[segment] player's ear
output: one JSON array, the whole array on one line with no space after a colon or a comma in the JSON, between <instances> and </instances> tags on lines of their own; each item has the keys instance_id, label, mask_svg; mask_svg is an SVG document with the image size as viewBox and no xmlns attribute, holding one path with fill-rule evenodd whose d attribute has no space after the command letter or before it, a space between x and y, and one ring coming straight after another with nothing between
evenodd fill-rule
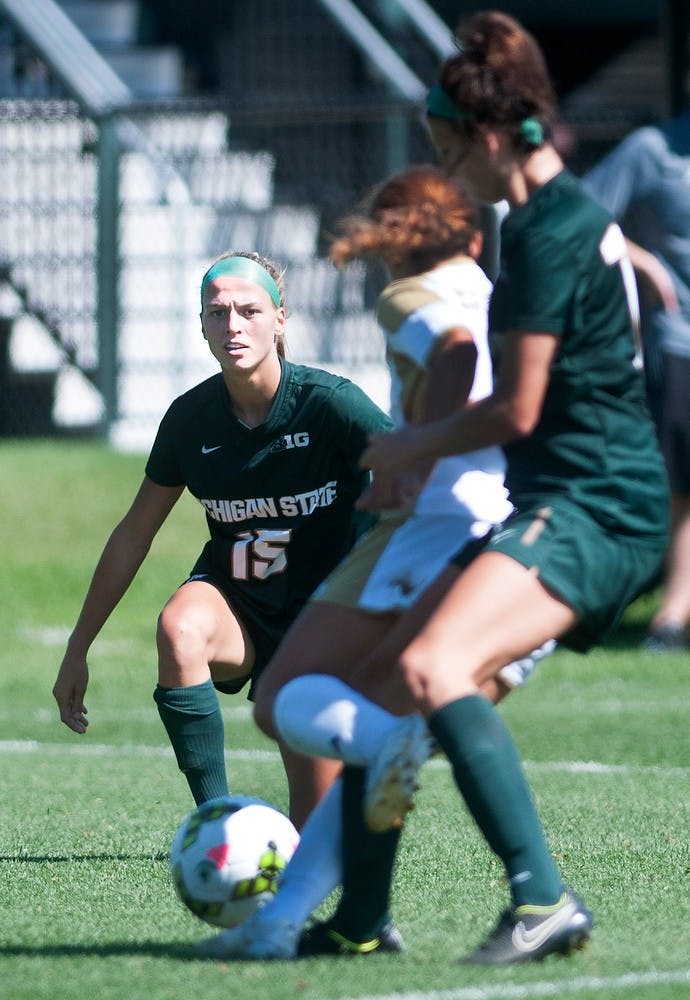
<instances>
[{"instance_id":1,"label":"player's ear","mask_svg":"<svg viewBox=\"0 0 690 1000\"><path fill-rule=\"evenodd\" d=\"M277 308L274 330L274 336L277 338L283 336L286 322L286 309L282 306Z\"/></svg>"},{"instance_id":2,"label":"player's ear","mask_svg":"<svg viewBox=\"0 0 690 1000\"><path fill-rule=\"evenodd\" d=\"M469 255L475 260L479 257L483 249L484 237L481 230L476 230L471 239L469 245Z\"/></svg>"},{"instance_id":3,"label":"player's ear","mask_svg":"<svg viewBox=\"0 0 690 1000\"><path fill-rule=\"evenodd\" d=\"M202 335L205 340L208 340L207 336L205 332L203 320L203 312L200 312L199 316L200 320L201 329Z\"/></svg>"},{"instance_id":4,"label":"player's ear","mask_svg":"<svg viewBox=\"0 0 690 1000\"><path fill-rule=\"evenodd\" d=\"M482 138L485 147L490 154L495 155L501 149L501 138L497 131L493 129L480 127L478 130Z\"/></svg>"}]
</instances>

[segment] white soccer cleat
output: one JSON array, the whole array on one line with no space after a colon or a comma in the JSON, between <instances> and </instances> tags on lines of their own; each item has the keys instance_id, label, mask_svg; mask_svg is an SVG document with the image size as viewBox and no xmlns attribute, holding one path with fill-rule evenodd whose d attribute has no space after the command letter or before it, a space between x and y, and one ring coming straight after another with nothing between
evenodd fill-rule
<instances>
[{"instance_id":1,"label":"white soccer cleat","mask_svg":"<svg viewBox=\"0 0 690 1000\"><path fill-rule=\"evenodd\" d=\"M522 686L531 676L539 663L556 649L557 645L556 640L550 639L525 657L511 662L499 670L497 677L507 686L512 689Z\"/></svg>"},{"instance_id":2,"label":"white soccer cleat","mask_svg":"<svg viewBox=\"0 0 690 1000\"><path fill-rule=\"evenodd\" d=\"M407 813L413 808L413 797L417 787L417 776L420 769L433 752L434 744L424 720L419 714L403 718L387 738L377 757L368 767L364 795L364 813L367 826L374 832L381 833L401 826Z\"/></svg>"},{"instance_id":3,"label":"white soccer cleat","mask_svg":"<svg viewBox=\"0 0 690 1000\"><path fill-rule=\"evenodd\" d=\"M266 959L289 960L296 957L299 938L302 929L301 925L280 921L258 920L258 912L239 925L203 940L196 945L196 952L201 957L220 960L227 959L268 960Z\"/></svg>"}]
</instances>

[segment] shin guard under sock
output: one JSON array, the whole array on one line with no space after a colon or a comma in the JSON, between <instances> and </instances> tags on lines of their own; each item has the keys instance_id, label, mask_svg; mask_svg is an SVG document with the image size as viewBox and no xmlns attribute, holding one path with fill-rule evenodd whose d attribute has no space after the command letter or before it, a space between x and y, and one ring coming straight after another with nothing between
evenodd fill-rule
<instances>
[{"instance_id":1,"label":"shin guard under sock","mask_svg":"<svg viewBox=\"0 0 690 1000\"><path fill-rule=\"evenodd\" d=\"M224 726L217 695L213 684L211 680L199 685L169 688L157 686L153 696L174 751L180 770L184 773L197 806L211 798L228 794L228 789L224 753Z\"/></svg>"},{"instance_id":2,"label":"shin guard under sock","mask_svg":"<svg viewBox=\"0 0 690 1000\"><path fill-rule=\"evenodd\" d=\"M452 702L435 712L428 721L429 728L450 761L458 789L487 842L505 865L515 905L529 904L548 905L557 902L563 890L562 880L546 843L541 824L513 740L494 706L482 695L470 695Z\"/></svg>"},{"instance_id":3,"label":"shin guard under sock","mask_svg":"<svg viewBox=\"0 0 690 1000\"><path fill-rule=\"evenodd\" d=\"M342 782L343 892L339 906L331 922L335 929L349 940L358 942L373 939L389 920L390 892L400 832L399 828L381 834L370 831L364 822L363 799L366 772L362 768L347 766L343 769Z\"/></svg>"}]
</instances>

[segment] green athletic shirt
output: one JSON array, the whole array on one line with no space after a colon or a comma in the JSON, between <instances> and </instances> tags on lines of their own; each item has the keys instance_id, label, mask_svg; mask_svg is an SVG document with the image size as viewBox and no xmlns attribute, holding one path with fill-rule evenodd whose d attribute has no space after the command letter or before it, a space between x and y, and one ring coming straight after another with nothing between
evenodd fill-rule
<instances>
[{"instance_id":1,"label":"green athletic shirt","mask_svg":"<svg viewBox=\"0 0 690 1000\"><path fill-rule=\"evenodd\" d=\"M229 598L236 592L255 614L293 618L313 590L347 552L371 519L352 510L370 475L357 467L369 433L393 429L390 419L354 383L323 371L283 361L279 389L266 422L250 429L236 417L220 372L175 399L163 418L146 465L146 476L161 486L185 485L204 507L211 538L207 546L213 567L223 574Z\"/></svg>"},{"instance_id":2,"label":"green athletic shirt","mask_svg":"<svg viewBox=\"0 0 690 1000\"><path fill-rule=\"evenodd\" d=\"M505 446L508 467L506 483L517 508L553 493L569 498L605 528L625 535L658 538L667 531L668 505L666 473L646 405L643 378L623 276L629 266L620 230L567 170L562 172L534 193L526 203L510 211L501 230L501 266L490 306L490 330L500 353L500 335L509 330L551 333L560 338L540 421L530 436Z\"/></svg>"}]
</instances>

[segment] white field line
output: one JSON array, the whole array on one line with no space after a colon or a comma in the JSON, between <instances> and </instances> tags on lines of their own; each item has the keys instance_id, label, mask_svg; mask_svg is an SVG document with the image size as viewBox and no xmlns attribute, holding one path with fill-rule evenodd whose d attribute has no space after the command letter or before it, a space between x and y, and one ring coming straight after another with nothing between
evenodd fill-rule
<instances>
[{"instance_id":1,"label":"white field line","mask_svg":"<svg viewBox=\"0 0 690 1000\"><path fill-rule=\"evenodd\" d=\"M690 969L673 971L652 971L644 973L629 973L621 976L603 977L580 977L570 980L539 981L525 984L510 984L464 987L450 990L370 995L353 997L346 1000L519 1000L523 998L556 997L586 992L593 993L616 990L624 991L644 986L657 987L669 984L690 984Z\"/></svg>"},{"instance_id":2,"label":"white field line","mask_svg":"<svg viewBox=\"0 0 690 1000\"><path fill-rule=\"evenodd\" d=\"M40 753L45 754L65 753L71 755L115 756L134 755L154 757L172 757L172 750L169 746L137 744L107 744L93 743L86 739L76 737L73 743L58 743L36 740L0 740L0 754L14 755ZM664 776L686 776L690 774L690 767L649 765L613 765L590 761L532 762L527 761L524 766L535 771L612 775L629 774L658 774ZM279 751L254 749L226 749L225 755L228 759L263 762L281 762ZM448 768L448 762L443 758L435 758L425 766L433 768Z\"/></svg>"},{"instance_id":3,"label":"white field line","mask_svg":"<svg viewBox=\"0 0 690 1000\"><path fill-rule=\"evenodd\" d=\"M66 744L52 743L32 740L0 741L0 754L31 754L35 753L50 754L65 752L70 755L117 756L173 757L172 747L138 744L100 744L83 741ZM281 758L278 751L250 750L225 750L226 758L237 760L280 762Z\"/></svg>"},{"instance_id":4,"label":"white field line","mask_svg":"<svg viewBox=\"0 0 690 1000\"><path fill-rule=\"evenodd\" d=\"M99 721L110 722L131 722L154 723L160 726L160 722L156 707L149 708L144 705L138 708L131 708L125 711L115 708L99 707L93 716ZM250 702L241 702L233 705L221 705L223 718L230 721L252 721L252 707ZM26 715L38 725L59 725L59 717L57 708L36 707ZM16 713L4 707L0 712L0 723L11 724L16 718Z\"/></svg>"},{"instance_id":5,"label":"white field line","mask_svg":"<svg viewBox=\"0 0 690 1000\"><path fill-rule=\"evenodd\" d=\"M525 766L533 771L602 774L620 775L625 774L655 774L673 776L685 776L690 775L690 767L665 765L621 765L602 763L594 761L556 761L552 762L544 761L535 762L526 761ZM448 764L444 759L438 762L443 765ZM431 765L438 763L432 760Z\"/></svg>"}]
</instances>

